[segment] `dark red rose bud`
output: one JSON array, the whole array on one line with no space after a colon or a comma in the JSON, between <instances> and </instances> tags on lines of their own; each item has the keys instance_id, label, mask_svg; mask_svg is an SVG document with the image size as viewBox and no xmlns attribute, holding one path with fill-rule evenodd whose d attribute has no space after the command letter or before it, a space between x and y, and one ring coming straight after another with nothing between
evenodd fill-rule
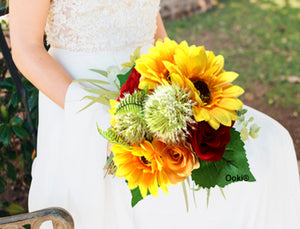
<instances>
[{"instance_id":1,"label":"dark red rose bud","mask_svg":"<svg viewBox=\"0 0 300 229\"><path fill-rule=\"evenodd\" d=\"M138 90L138 86L140 81L141 74L137 72L135 68L133 68L131 69L131 73L128 77L127 81L123 84L121 88L119 97L118 97L117 101L120 101L120 98L122 98L126 95L123 94L133 94L135 90Z\"/></svg>"},{"instance_id":2,"label":"dark red rose bud","mask_svg":"<svg viewBox=\"0 0 300 229\"><path fill-rule=\"evenodd\" d=\"M233 127L229 127L221 125L218 130L213 129L208 123L203 121L195 124L193 124L193 129L191 128L189 129L190 133L189 142L191 143L194 150L197 154L200 159L206 161L216 161L220 160L223 156L225 151L226 146L230 140L230 134L229 130Z\"/></svg>"}]
</instances>

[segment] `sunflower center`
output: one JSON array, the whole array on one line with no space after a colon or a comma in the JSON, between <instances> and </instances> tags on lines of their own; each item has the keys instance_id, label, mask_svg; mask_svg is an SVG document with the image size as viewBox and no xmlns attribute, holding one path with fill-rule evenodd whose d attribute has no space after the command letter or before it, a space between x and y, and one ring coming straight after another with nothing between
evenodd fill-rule
<instances>
[{"instance_id":1,"label":"sunflower center","mask_svg":"<svg viewBox=\"0 0 300 229\"><path fill-rule=\"evenodd\" d=\"M141 156L140 159L143 164L147 166L151 165L151 162L147 160L144 156Z\"/></svg>"},{"instance_id":2,"label":"sunflower center","mask_svg":"<svg viewBox=\"0 0 300 229\"><path fill-rule=\"evenodd\" d=\"M204 82L200 80L194 82L194 85L199 92L201 94L199 95L201 99L204 103L208 103L209 102L211 97L211 93L207 84Z\"/></svg>"},{"instance_id":3,"label":"sunflower center","mask_svg":"<svg viewBox=\"0 0 300 229\"><path fill-rule=\"evenodd\" d=\"M167 69L165 76L166 74L166 79L169 84L171 84L171 78L168 70Z\"/></svg>"}]
</instances>

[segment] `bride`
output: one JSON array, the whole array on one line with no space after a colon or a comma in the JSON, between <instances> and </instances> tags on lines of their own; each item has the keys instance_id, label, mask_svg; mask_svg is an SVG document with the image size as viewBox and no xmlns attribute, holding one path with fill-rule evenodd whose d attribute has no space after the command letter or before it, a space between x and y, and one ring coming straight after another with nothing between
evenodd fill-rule
<instances>
[{"instance_id":1,"label":"bride","mask_svg":"<svg viewBox=\"0 0 300 229\"><path fill-rule=\"evenodd\" d=\"M261 129L259 138L245 143L252 174L256 177L256 182L238 182L224 188L226 201L217 189L212 190L209 207L206 207L206 193L200 190L193 201L193 193L189 193L190 211L186 212L183 193L180 185L170 187L168 196L160 192L159 198L147 197L132 209L130 203L130 192L123 179L108 176L104 178L103 168L106 159L107 143L97 132L96 123L104 130L109 126L108 108L98 103L81 112L76 113L90 101L80 99L89 94L78 83L72 82L73 79L86 78L97 78L103 80L100 75L89 70L93 68L102 69L126 62L137 46L142 46L142 53L147 52L157 39L164 39L167 35L159 13L159 0L10 0L10 27L13 59L21 72L39 89L39 114L37 155L32 164L32 181L29 193L29 211L56 206L62 207L69 211L75 220L75 229L107 229L188 228L186 227L237 229L253 229L300 228L300 201L299 180L294 147L290 135L279 123L262 113L246 106L249 116L253 116ZM51 46L48 52L44 49L43 42L44 30ZM51 224L47 222L42 228L52 228Z\"/></svg>"}]
</instances>

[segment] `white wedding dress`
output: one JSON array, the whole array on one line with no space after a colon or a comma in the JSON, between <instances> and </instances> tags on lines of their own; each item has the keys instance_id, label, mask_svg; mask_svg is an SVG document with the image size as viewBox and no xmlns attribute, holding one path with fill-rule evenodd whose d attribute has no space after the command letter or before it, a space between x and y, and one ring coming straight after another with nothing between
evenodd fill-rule
<instances>
[{"instance_id":1,"label":"white wedding dress","mask_svg":"<svg viewBox=\"0 0 300 229\"><path fill-rule=\"evenodd\" d=\"M80 100L89 93L82 89L79 83L74 82L68 87L64 110L39 91L39 115L37 155L33 162L32 171L32 181L29 193L29 212L49 207L59 206L69 211L74 219L76 229L154 229L204 228L217 229L300 229L300 201L299 178L294 147L289 133L277 122L264 114L246 106L249 116L253 116L261 129L259 138L245 143L252 174L256 177L257 182L238 182L224 188L226 199L225 201L218 188L212 190L208 209L206 205L206 191L196 192L197 208L194 203L192 192L189 192L190 209L187 214L181 185L169 187L169 196L160 192L159 198L149 196L131 209L131 194L123 179L108 176L104 178L104 167L107 151L107 141L97 133L96 122L103 129L109 127L108 107L100 104L96 104L79 113L76 112L87 104L88 100ZM112 65L118 65L129 60L129 57L137 46L142 46L143 54L153 45L156 26L155 22L159 7L159 0L54 0L50 7L46 30L51 47L48 53L75 79L86 78L106 79L88 69L104 69ZM41 228L52 228L52 224L47 222Z\"/></svg>"}]
</instances>

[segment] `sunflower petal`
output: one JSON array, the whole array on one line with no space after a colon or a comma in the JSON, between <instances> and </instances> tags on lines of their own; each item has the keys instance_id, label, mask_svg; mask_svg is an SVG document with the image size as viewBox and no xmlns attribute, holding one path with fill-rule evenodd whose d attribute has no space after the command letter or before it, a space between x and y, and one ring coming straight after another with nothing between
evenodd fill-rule
<instances>
[{"instance_id":1,"label":"sunflower petal","mask_svg":"<svg viewBox=\"0 0 300 229\"><path fill-rule=\"evenodd\" d=\"M228 84L235 80L239 75L237 73L233 72L225 72L221 74L217 77L216 78L215 82L217 86L221 87L226 85L227 84Z\"/></svg>"},{"instance_id":2,"label":"sunflower petal","mask_svg":"<svg viewBox=\"0 0 300 229\"><path fill-rule=\"evenodd\" d=\"M217 106L223 108L230 110L241 110L243 105L243 104L239 99L235 98L223 98L225 99L221 99L218 103Z\"/></svg>"},{"instance_id":3,"label":"sunflower petal","mask_svg":"<svg viewBox=\"0 0 300 229\"><path fill-rule=\"evenodd\" d=\"M239 96L244 93L244 91L241 87L234 85L229 85L224 88L223 89L223 96L226 97L235 97Z\"/></svg>"},{"instance_id":4,"label":"sunflower petal","mask_svg":"<svg viewBox=\"0 0 300 229\"><path fill-rule=\"evenodd\" d=\"M221 108L215 107L213 108L212 108L210 112L215 119L223 125L227 126L231 126L231 120L230 116L229 116L227 111Z\"/></svg>"}]
</instances>

